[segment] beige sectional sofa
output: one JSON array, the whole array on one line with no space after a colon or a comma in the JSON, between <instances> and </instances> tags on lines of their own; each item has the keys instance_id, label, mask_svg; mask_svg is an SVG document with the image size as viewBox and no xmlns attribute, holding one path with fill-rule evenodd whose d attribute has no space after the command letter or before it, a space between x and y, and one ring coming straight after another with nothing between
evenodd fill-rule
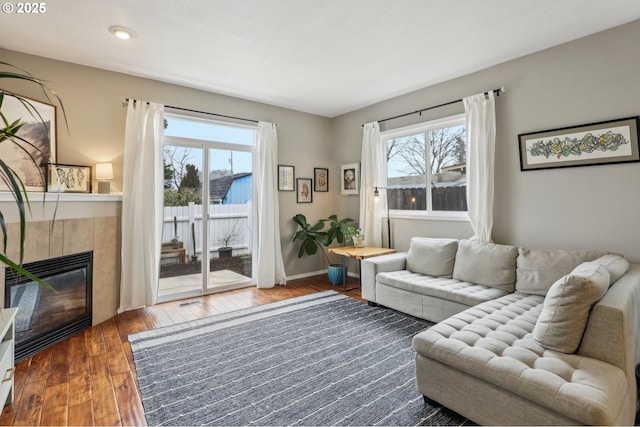
<instances>
[{"instance_id":1,"label":"beige sectional sofa","mask_svg":"<svg viewBox=\"0 0 640 427\"><path fill-rule=\"evenodd\" d=\"M499 425L537 425L583 424L632 425L638 404L634 366L640 362L640 265L629 264L622 256L601 252L528 249L466 240L413 238L408 252L362 260L362 296L372 304L378 304L438 323L415 337L417 388L426 398L439 403L480 424Z\"/></svg>"}]
</instances>

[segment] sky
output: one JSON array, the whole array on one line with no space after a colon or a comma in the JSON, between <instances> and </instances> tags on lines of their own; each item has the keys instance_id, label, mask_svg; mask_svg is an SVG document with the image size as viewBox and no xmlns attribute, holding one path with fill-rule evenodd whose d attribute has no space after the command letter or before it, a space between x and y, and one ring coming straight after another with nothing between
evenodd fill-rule
<instances>
[{"instance_id":1,"label":"sky","mask_svg":"<svg viewBox=\"0 0 640 427\"><path fill-rule=\"evenodd\" d=\"M255 128L245 127L227 126L209 121L165 115L168 125L164 132L166 136L183 137L207 141L229 143L251 146L255 145ZM231 156L233 160L233 173L252 172L252 156L251 152L234 151L217 149L211 150L210 170L231 169ZM190 156L189 163L193 164L202 172L202 150L190 148Z\"/></svg>"}]
</instances>

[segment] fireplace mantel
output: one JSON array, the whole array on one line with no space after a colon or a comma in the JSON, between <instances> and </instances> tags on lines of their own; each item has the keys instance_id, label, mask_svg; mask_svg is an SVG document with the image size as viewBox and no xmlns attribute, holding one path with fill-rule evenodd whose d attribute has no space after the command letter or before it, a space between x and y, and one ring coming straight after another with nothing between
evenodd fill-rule
<instances>
[{"instance_id":1,"label":"fireplace mantel","mask_svg":"<svg viewBox=\"0 0 640 427\"><path fill-rule=\"evenodd\" d=\"M34 192L28 192L28 195L30 202L40 202L44 201L54 203L57 201L62 202L122 202L122 193L103 194L93 193L78 193ZM0 202L13 202L14 200L12 193L3 190L0 194Z\"/></svg>"},{"instance_id":2,"label":"fireplace mantel","mask_svg":"<svg viewBox=\"0 0 640 427\"><path fill-rule=\"evenodd\" d=\"M70 193L56 193L28 192L31 211L26 213L27 222L67 219L78 218L89 218L109 216L120 216L122 207L122 194ZM12 195L8 192L0 192L0 210L4 216L7 223L19 222L19 213Z\"/></svg>"}]
</instances>

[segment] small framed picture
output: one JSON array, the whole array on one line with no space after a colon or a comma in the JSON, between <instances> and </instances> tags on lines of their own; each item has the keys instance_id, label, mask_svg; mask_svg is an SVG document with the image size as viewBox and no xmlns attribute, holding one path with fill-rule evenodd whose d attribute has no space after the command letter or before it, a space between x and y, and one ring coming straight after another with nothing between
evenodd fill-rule
<instances>
[{"instance_id":1,"label":"small framed picture","mask_svg":"<svg viewBox=\"0 0 640 427\"><path fill-rule=\"evenodd\" d=\"M314 192L329 192L329 170L325 168L314 168Z\"/></svg>"},{"instance_id":2,"label":"small framed picture","mask_svg":"<svg viewBox=\"0 0 640 427\"><path fill-rule=\"evenodd\" d=\"M312 178L296 178L297 190L297 203L312 203Z\"/></svg>"},{"instance_id":3,"label":"small framed picture","mask_svg":"<svg viewBox=\"0 0 640 427\"><path fill-rule=\"evenodd\" d=\"M287 165L278 165L278 191L295 191L295 180L295 167Z\"/></svg>"},{"instance_id":4,"label":"small framed picture","mask_svg":"<svg viewBox=\"0 0 640 427\"><path fill-rule=\"evenodd\" d=\"M345 164L341 166L341 195L358 195L359 181L359 163L351 163L349 164Z\"/></svg>"},{"instance_id":5,"label":"small framed picture","mask_svg":"<svg viewBox=\"0 0 640 427\"><path fill-rule=\"evenodd\" d=\"M71 165L67 164L47 163L46 167L47 187L47 191L54 192L64 192L87 193L91 193L92 189L91 166Z\"/></svg>"}]
</instances>

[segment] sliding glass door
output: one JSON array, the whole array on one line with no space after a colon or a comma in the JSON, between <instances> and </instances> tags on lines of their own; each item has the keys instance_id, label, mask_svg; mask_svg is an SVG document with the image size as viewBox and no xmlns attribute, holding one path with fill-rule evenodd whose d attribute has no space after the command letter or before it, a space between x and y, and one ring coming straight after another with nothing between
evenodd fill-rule
<instances>
[{"instance_id":1,"label":"sliding glass door","mask_svg":"<svg viewBox=\"0 0 640 427\"><path fill-rule=\"evenodd\" d=\"M164 226L158 295L160 302L253 285L252 259L254 236L253 185L253 167L255 140L255 128L223 124L193 117L175 116L168 114L166 120L164 155Z\"/></svg>"}]
</instances>

